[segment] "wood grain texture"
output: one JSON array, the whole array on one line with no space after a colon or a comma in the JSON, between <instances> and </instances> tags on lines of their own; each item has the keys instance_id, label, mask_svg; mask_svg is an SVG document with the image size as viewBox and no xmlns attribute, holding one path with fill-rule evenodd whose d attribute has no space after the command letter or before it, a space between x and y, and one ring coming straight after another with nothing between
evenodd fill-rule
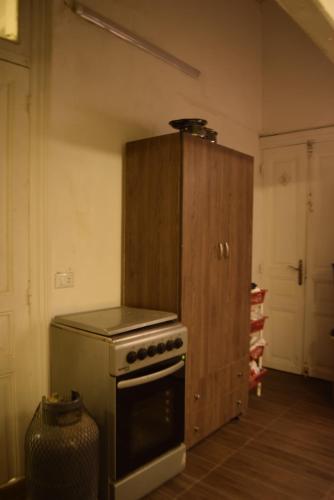
<instances>
[{"instance_id":1,"label":"wood grain texture","mask_svg":"<svg viewBox=\"0 0 334 500\"><path fill-rule=\"evenodd\" d=\"M220 301L219 290L223 268L218 257L222 211L222 194L223 170L214 146L189 135L185 135L183 146L182 260L182 284L181 321L188 327L190 334L187 358L187 427L189 431L187 441L189 446L220 426L219 403L219 383L222 379L218 370L224 368L224 363L221 339L224 311ZM217 352L217 342L221 344ZM197 393L201 399L195 399ZM198 402L202 407L198 409Z\"/></svg>"},{"instance_id":2,"label":"wood grain texture","mask_svg":"<svg viewBox=\"0 0 334 500\"><path fill-rule=\"evenodd\" d=\"M187 445L192 445L241 412L247 405L247 356L249 341L249 291L251 279L252 181L252 159L221 146L205 143L191 136L184 136L183 148L182 292L181 319L191 333L187 362ZM232 366L236 361L243 366L238 371L241 375L238 379L231 374ZM219 245L229 245L230 256L225 258L219 254Z\"/></svg>"},{"instance_id":3,"label":"wood grain texture","mask_svg":"<svg viewBox=\"0 0 334 500\"><path fill-rule=\"evenodd\" d=\"M212 432L247 408L249 321L249 293L251 276L252 184L252 158L188 134L173 134L127 144L124 184L124 243L123 302L127 305L175 311L188 329L188 345L186 379L186 434L189 447ZM221 254L227 243L231 255Z\"/></svg>"},{"instance_id":4,"label":"wood grain texture","mask_svg":"<svg viewBox=\"0 0 334 500\"><path fill-rule=\"evenodd\" d=\"M249 341L243 333L249 329L250 294L249 294L251 279L252 236L253 188L253 161L248 157L230 151L226 153L229 170L230 202L228 211L229 217L229 242L230 248L228 290L228 303L226 307L230 314L230 330L233 341L231 359L237 360L243 357L248 353Z\"/></svg>"},{"instance_id":5,"label":"wood grain texture","mask_svg":"<svg viewBox=\"0 0 334 500\"><path fill-rule=\"evenodd\" d=\"M180 138L178 134L159 137L128 143L126 149L126 158L124 178L123 229L123 301L124 305L159 309L178 313L179 307L180 245L180 203L181 147Z\"/></svg>"},{"instance_id":6,"label":"wood grain texture","mask_svg":"<svg viewBox=\"0 0 334 500\"><path fill-rule=\"evenodd\" d=\"M171 499L190 499L265 500L280 499L334 500L334 456L333 452L334 432L334 407L331 395L331 383L318 380L305 378L301 376L269 371L261 399L251 392L247 415L232 421L191 449L187 455L187 468L183 473L160 487L147 498L159 500L164 493Z\"/></svg>"}]
</instances>

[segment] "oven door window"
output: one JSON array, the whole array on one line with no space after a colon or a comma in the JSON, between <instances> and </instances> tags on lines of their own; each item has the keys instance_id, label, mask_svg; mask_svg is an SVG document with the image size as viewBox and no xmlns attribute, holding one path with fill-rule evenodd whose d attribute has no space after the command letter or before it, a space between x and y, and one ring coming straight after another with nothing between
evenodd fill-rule
<instances>
[{"instance_id":1,"label":"oven door window","mask_svg":"<svg viewBox=\"0 0 334 500\"><path fill-rule=\"evenodd\" d=\"M184 439L184 384L185 370L183 365L172 373L155 380L141 384L140 380L144 380L147 375L157 374L163 370L172 371L174 365L181 364L181 356L147 367L146 369L138 370L131 374L117 378L116 425L116 475L118 479L180 444ZM122 389L120 381L128 381ZM131 386L133 380L137 385Z\"/></svg>"}]
</instances>

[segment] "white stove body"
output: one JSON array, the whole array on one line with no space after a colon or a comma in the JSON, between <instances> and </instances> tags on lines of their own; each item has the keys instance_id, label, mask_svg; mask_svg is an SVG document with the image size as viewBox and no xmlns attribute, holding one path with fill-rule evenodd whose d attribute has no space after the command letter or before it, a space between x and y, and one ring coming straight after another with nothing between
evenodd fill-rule
<instances>
[{"instance_id":1,"label":"white stove body","mask_svg":"<svg viewBox=\"0 0 334 500\"><path fill-rule=\"evenodd\" d=\"M187 343L187 330L176 319L176 314L132 308L121 307L57 317L51 324L51 391L66 394L75 389L82 395L84 404L99 425L101 446L100 467L100 500L137 500L183 470L185 466L184 423L184 368ZM150 435L143 415L149 418L156 411L157 416L155 424L158 428L155 436L153 427ZM151 450L145 451L145 432L148 447L164 450L158 456L150 457ZM166 433L166 444L156 442ZM139 458L147 455L148 459Z\"/></svg>"}]
</instances>

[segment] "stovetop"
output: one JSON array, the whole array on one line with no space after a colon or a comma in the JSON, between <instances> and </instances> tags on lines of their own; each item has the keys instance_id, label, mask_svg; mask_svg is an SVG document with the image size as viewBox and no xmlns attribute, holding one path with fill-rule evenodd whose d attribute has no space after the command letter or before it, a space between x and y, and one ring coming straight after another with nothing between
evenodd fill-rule
<instances>
[{"instance_id":1,"label":"stovetop","mask_svg":"<svg viewBox=\"0 0 334 500\"><path fill-rule=\"evenodd\" d=\"M109 308L92 311L75 313L64 315L55 316L54 323L68 326L85 331L90 332L109 337L123 333L150 326L173 321L178 318L176 314L171 312L143 309L124 306Z\"/></svg>"}]
</instances>

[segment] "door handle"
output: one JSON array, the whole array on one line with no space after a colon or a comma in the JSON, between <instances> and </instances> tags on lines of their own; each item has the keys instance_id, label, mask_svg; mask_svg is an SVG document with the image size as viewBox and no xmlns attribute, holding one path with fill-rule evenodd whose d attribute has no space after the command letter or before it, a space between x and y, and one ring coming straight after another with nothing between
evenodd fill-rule
<instances>
[{"instance_id":1,"label":"door handle","mask_svg":"<svg viewBox=\"0 0 334 500\"><path fill-rule=\"evenodd\" d=\"M297 266L288 265L289 268L294 270L298 272L298 285L302 286L301 285L303 284L303 260L300 259L298 262L298 266L296 267Z\"/></svg>"},{"instance_id":2,"label":"door handle","mask_svg":"<svg viewBox=\"0 0 334 500\"><path fill-rule=\"evenodd\" d=\"M219 242L218 245L218 258L221 260L223 258L224 252L224 247L222 242Z\"/></svg>"},{"instance_id":3,"label":"door handle","mask_svg":"<svg viewBox=\"0 0 334 500\"><path fill-rule=\"evenodd\" d=\"M223 245L224 249L224 253L223 251L224 257L226 259L228 259L230 255L230 249L229 244L226 240Z\"/></svg>"},{"instance_id":4,"label":"door handle","mask_svg":"<svg viewBox=\"0 0 334 500\"><path fill-rule=\"evenodd\" d=\"M221 240L218 244L218 258L221 259L223 258L228 259L230 255L230 249L229 245L227 241L222 242Z\"/></svg>"},{"instance_id":5,"label":"door handle","mask_svg":"<svg viewBox=\"0 0 334 500\"><path fill-rule=\"evenodd\" d=\"M118 389L124 389L145 384L154 381L158 380L174 373L182 368L185 364L183 360L173 365L172 366L154 373L127 380L120 381L116 384Z\"/></svg>"}]
</instances>

